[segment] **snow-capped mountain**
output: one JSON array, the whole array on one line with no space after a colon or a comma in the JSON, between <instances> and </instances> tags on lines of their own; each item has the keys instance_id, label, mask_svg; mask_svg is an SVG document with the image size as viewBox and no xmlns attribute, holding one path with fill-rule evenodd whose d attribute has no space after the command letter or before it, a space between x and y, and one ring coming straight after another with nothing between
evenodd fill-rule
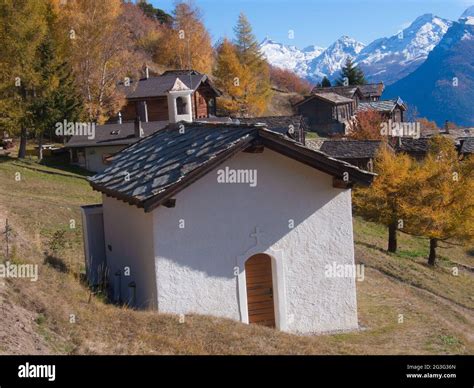
<instances>
[{"instance_id":1,"label":"snow-capped mountain","mask_svg":"<svg viewBox=\"0 0 474 388\"><path fill-rule=\"evenodd\" d=\"M349 37L343 36L326 49L315 45L307 47L301 50L294 46L286 45L279 43L267 38L260 45L261 51L271 65L281 68L294 71L298 76L313 81L319 81L326 75L333 78L335 77L348 56L355 58L365 45Z\"/></svg>"},{"instance_id":2,"label":"snow-capped mountain","mask_svg":"<svg viewBox=\"0 0 474 388\"><path fill-rule=\"evenodd\" d=\"M452 24L452 22L438 17L431 14L426 14L417 18L410 26L393 36L386 38L377 39L362 50L356 59L366 75L369 81L377 81L382 79L386 84L390 84L406 76L418 68L426 59L428 55L439 42Z\"/></svg>"},{"instance_id":3,"label":"snow-capped mountain","mask_svg":"<svg viewBox=\"0 0 474 388\"><path fill-rule=\"evenodd\" d=\"M472 60L474 54L474 17L463 14L459 21L452 24L437 46L430 52L426 61L413 72L406 77L387 87L384 93L383 98L394 98L401 95L410 107L415 107L420 117L426 117L437 122L440 127L447 120L463 126L474 126L474 109L472 103L474 99L474 64Z\"/></svg>"},{"instance_id":4,"label":"snow-capped mountain","mask_svg":"<svg viewBox=\"0 0 474 388\"><path fill-rule=\"evenodd\" d=\"M343 36L325 50L317 57L312 60L309 65L309 69L307 77L313 80L318 80L326 76L331 79L337 78L339 72L349 56L353 59L357 57L364 47L365 45L347 36Z\"/></svg>"},{"instance_id":5,"label":"snow-capped mountain","mask_svg":"<svg viewBox=\"0 0 474 388\"><path fill-rule=\"evenodd\" d=\"M294 46L283 45L268 39L264 40L261 45L261 49L270 64L293 71L300 76L314 82L320 81L326 75L332 80L338 77L340 70L349 55L361 65L369 81L382 81L389 85L406 76L418 68L426 59L428 55L439 42L452 24L451 21L430 14L426 14L419 17L407 28L391 37L377 39L367 46L347 36L343 36L325 50L320 47L316 46L301 50ZM462 16L466 18L474 14L474 7L470 7Z\"/></svg>"},{"instance_id":6,"label":"snow-capped mountain","mask_svg":"<svg viewBox=\"0 0 474 388\"><path fill-rule=\"evenodd\" d=\"M463 12L464 13L460 16L460 20L464 19L473 18L474 18L474 5L469 7ZM469 19L467 24L471 24Z\"/></svg>"},{"instance_id":7,"label":"snow-capped mountain","mask_svg":"<svg viewBox=\"0 0 474 388\"><path fill-rule=\"evenodd\" d=\"M294 46L278 43L268 38L266 38L260 45L261 52L273 66L293 71L302 78L306 78L308 74L308 65L312 60L320 55L325 49L317 46L310 46L302 50L299 49Z\"/></svg>"}]
</instances>

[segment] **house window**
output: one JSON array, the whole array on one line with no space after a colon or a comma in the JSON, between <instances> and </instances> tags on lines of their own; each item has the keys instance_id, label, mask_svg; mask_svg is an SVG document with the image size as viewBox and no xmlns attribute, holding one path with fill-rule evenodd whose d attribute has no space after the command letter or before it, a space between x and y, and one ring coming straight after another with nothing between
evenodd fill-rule
<instances>
[{"instance_id":1,"label":"house window","mask_svg":"<svg viewBox=\"0 0 474 388\"><path fill-rule=\"evenodd\" d=\"M176 100L177 109L177 113L178 115L182 115L187 114L187 105L185 101L182 97L178 97Z\"/></svg>"}]
</instances>

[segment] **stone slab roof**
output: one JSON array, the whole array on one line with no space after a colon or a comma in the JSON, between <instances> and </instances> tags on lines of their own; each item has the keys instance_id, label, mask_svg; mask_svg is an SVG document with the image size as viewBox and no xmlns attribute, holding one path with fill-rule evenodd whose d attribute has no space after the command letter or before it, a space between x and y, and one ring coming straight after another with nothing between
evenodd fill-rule
<instances>
[{"instance_id":1,"label":"stone slab roof","mask_svg":"<svg viewBox=\"0 0 474 388\"><path fill-rule=\"evenodd\" d=\"M462 140L462 144L461 147L460 152L464 154L470 153L470 154L474 153L474 137L470 137L472 138L469 138Z\"/></svg>"},{"instance_id":2,"label":"stone slab roof","mask_svg":"<svg viewBox=\"0 0 474 388\"><path fill-rule=\"evenodd\" d=\"M117 124L108 124L96 126L95 131L95 136L92 140L86 136L78 135L72 136L65 146L71 148L78 147L92 147L118 145L129 145L141 139L135 136L134 131L134 122L129 123ZM154 122L143 122L141 123L145 136L148 136L165 127L168 125L168 121L158 121Z\"/></svg>"},{"instance_id":3,"label":"stone slab roof","mask_svg":"<svg viewBox=\"0 0 474 388\"><path fill-rule=\"evenodd\" d=\"M320 151L336 158L347 159L374 158L376 155L383 142L378 140L326 140L321 144Z\"/></svg>"},{"instance_id":4,"label":"stone slab roof","mask_svg":"<svg viewBox=\"0 0 474 388\"><path fill-rule=\"evenodd\" d=\"M404 105L398 100L384 100L368 102L360 102L356 110L356 113L373 110L380 112L392 112L398 105L404 109L405 109Z\"/></svg>"},{"instance_id":5,"label":"stone slab roof","mask_svg":"<svg viewBox=\"0 0 474 388\"><path fill-rule=\"evenodd\" d=\"M113 197L149 211L161 205L177 193L217 167L236 154L250 147L266 147L340 179L347 171L354 182L369 184L375 175L318 151L311 150L285 136L256 125L249 125L197 123L179 123L168 127L127 147L116 155L112 164L102 172L89 179L94 189Z\"/></svg>"}]
</instances>

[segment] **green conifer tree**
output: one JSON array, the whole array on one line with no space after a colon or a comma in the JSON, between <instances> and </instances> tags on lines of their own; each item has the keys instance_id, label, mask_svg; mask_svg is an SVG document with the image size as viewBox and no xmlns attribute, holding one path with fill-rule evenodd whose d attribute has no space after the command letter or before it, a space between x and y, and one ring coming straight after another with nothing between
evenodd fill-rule
<instances>
[{"instance_id":1,"label":"green conifer tree","mask_svg":"<svg viewBox=\"0 0 474 388\"><path fill-rule=\"evenodd\" d=\"M337 86L361 85L367 84L363 71L359 68L361 67L355 65L351 57L348 57L344 66L341 70L340 76L336 82Z\"/></svg>"}]
</instances>

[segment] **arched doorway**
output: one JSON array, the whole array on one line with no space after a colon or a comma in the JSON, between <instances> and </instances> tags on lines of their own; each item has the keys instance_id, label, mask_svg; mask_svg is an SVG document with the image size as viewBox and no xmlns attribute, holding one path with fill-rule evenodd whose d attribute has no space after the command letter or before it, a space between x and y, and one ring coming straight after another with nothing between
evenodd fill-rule
<instances>
[{"instance_id":1,"label":"arched doorway","mask_svg":"<svg viewBox=\"0 0 474 388\"><path fill-rule=\"evenodd\" d=\"M245 269L247 293L247 298L249 323L257 324L270 327L275 327L275 315L273 287L272 268L272 261L271 257L265 254L256 254L248 259L245 264Z\"/></svg>"}]
</instances>

